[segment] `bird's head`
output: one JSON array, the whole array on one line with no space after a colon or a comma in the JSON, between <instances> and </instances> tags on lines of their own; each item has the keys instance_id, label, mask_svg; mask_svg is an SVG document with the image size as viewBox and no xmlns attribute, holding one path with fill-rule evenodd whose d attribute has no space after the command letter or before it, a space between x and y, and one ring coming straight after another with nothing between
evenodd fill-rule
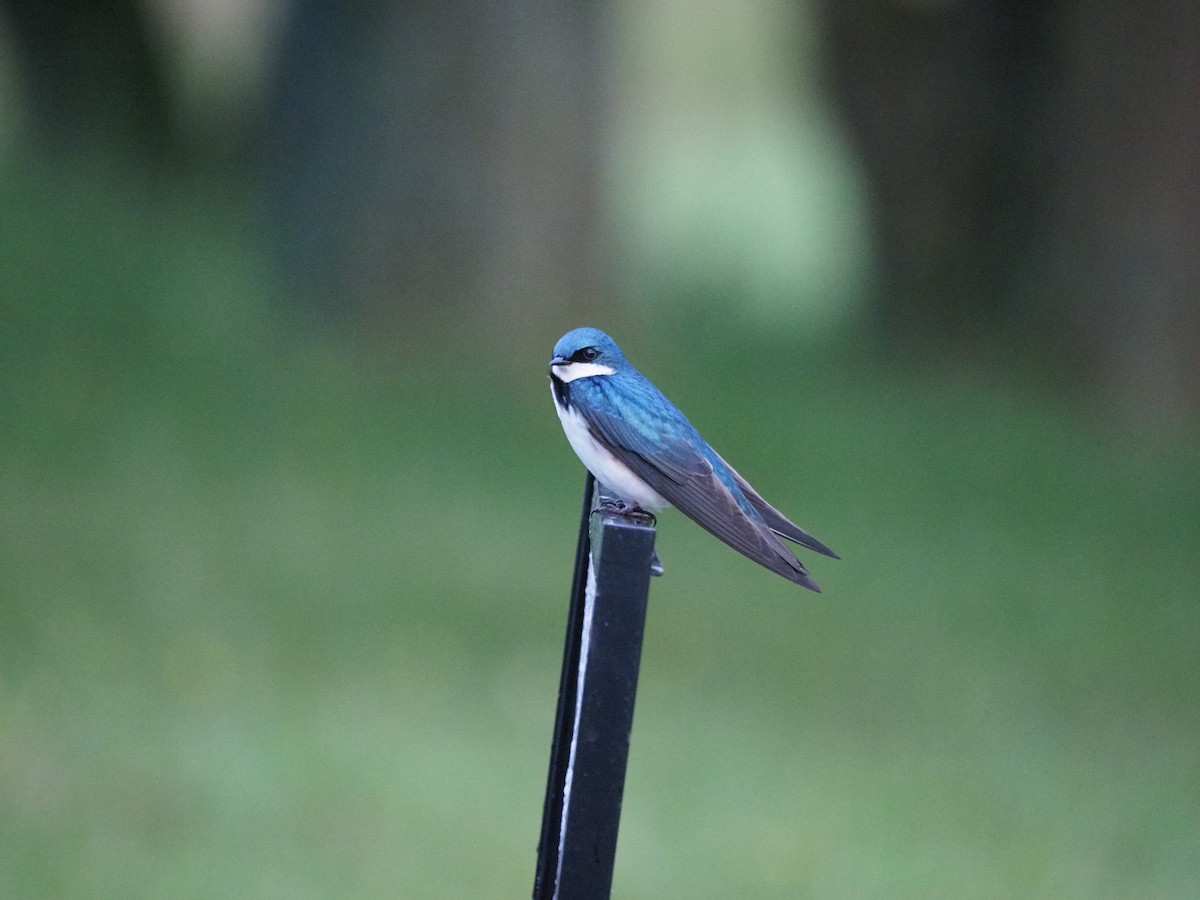
<instances>
[{"instance_id":1,"label":"bird's head","mask_svg":"<svg viewBox=\"0 0 1200 900\"><path fill-rule=\"evenodd\" d=\"M569 383L579 378L615 375L626 362L617 344L605 333L597 329L585 327L572 330L563 336L555 345L550 363L550 375L562 383Z\"/></svg>"}]
</instances>

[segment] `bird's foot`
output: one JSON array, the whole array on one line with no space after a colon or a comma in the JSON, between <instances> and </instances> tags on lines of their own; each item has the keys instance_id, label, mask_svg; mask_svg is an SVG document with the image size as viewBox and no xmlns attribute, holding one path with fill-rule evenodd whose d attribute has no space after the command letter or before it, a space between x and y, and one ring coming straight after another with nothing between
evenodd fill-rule
<instances>
[{"instance_id":1,"label":"bird's foot","mask_svg":"<svg viewBox=\"0 0 1200 900\"><path fill-rule=\"evenodd\" d=\"M633 503L629 503L623 500L605 499L598 504L598 511L604 514L614 514L654 527L656 523L656 517L650 512Z\"/></svg>"}]
</instances>

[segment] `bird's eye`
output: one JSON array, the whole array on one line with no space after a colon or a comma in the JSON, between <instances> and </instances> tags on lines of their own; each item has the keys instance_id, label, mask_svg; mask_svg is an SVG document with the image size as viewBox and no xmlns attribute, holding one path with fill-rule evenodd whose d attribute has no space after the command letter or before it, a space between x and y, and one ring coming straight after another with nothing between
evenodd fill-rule
<instances>
[{"instance_id":1,"label":"bird's eye","mask_svg":"<svg viewBox=\"0 0 1200 900\"><path fill-rule=\"evenodd\" d=\"M586 347L581 352L582 357L587 361L593 361L600 353L593 347Z\"/></svg>"}]
</instances>

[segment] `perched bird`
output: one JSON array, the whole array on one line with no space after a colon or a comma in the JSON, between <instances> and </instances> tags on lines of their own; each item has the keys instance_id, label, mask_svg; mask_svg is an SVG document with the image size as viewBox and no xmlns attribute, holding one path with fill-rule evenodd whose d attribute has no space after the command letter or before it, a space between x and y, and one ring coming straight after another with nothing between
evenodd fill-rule
<instances>
[{"instance_id":1,"label":"perched bird","mask_svg":"<svg viewBox=\"0 0 1200 900\"><path fill-rule=\"evenodd\" d=\"M553 400L568 441L587 469L635 512L657 510L673 506L725 543L777 574L814 591L821 591L802 564L778 538L783 538L836 559L838 554L791 522L768 503L710 447L684 415L650 381L628 362L615 342L604 332L591 328L578 328L564 335L556 344L548 367Z\"/></svg>"}]
</instances>

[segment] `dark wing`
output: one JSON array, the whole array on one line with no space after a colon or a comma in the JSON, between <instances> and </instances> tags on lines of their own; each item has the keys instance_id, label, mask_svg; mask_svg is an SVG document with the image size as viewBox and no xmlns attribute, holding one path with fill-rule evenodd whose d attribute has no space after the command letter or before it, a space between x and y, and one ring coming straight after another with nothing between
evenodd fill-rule
<instances>
[{"instance_id":1,"label":"dark wing","mask_svg":"<svg viewBox=\"0 0 1200 900\"><path fill-rule=\"evenodd\" d=\"M775 537L769 528L746 513L734 495L717 477L710 462L697 452L687 441L668 439L650 446L623 419L595 412L589 408L580 408L581 413L592 430L594 437L661 496L703 528L747 557L791 581L818 592L820 588L808 575L807 570Z\"/></svg>"},{"instance_id":2,"label":"dark wing","mask_svg":"<svg viewBox=\"0 0 1200 900\"><path fill-rule=\"evenodd\" d=\"M746 497L762 517L771 530L781 536L814 551L836 559L841 559L837 553L793 523L761 497L747 481L731 466L721 458Z\"/></svg>"}]
</instances>

